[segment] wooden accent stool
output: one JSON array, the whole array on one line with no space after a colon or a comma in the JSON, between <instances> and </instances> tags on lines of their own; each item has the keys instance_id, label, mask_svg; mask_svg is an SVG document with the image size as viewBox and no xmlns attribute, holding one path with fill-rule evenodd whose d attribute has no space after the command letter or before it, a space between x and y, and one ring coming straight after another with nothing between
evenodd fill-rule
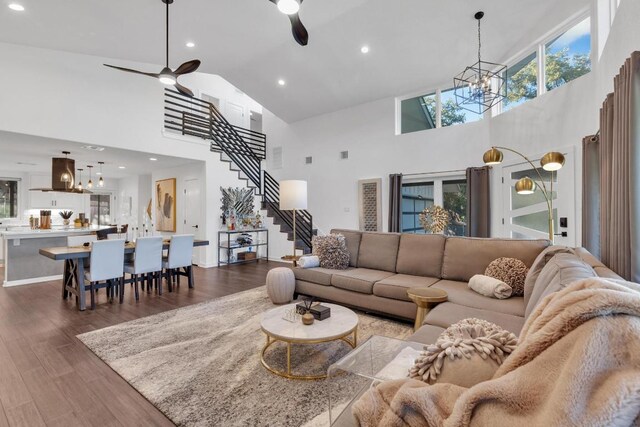
<instances>
[{"instance_id":1,"label":"wooden accent stool","mask_svg":"<svg viewBox=\"0 0 640 427\"><path fill-rule=\"evenodd\" d=\"M418 306L414 327L414 331L421 327L425 317L432 307L440 303L448 301L448 295L446 291L440 289L430 288L412 288L407 290L407 296Z\"/></svg>"}]
</instances>

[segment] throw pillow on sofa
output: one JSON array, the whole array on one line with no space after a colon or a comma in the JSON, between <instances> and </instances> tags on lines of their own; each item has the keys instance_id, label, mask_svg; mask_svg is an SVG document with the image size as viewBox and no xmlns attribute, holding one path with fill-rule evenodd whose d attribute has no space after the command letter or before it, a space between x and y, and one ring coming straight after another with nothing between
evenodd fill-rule
<instances>
[{"instance_id":1,"label":"throw pillow on sofa","mask_svg":"<svg viewBox=\"0 0 640 427\"><path fill-rule=\"evenodd\" d=\"M415 361L414 366L410 369L409 376L423 381L429 384L442 383L454 384L463 387L471 387L481 382L491 379L506 357L514 351L518 341L515 335L490 322L481 319L469 318L452 325L441 334L435 344L425 346L425 349Z\"/></svg>"},{"instance_id":2,"label":"throw pillow on sofa","mask_svg":"<svg viewBox=\"0 0 640 427\"><path fill-rule=\"evenodd\" d=\"M324 236L314 236L312 242L314 255L318 256L320 263L320 267L331 269L345 270L349 267L350 256L346 244L346 238L341 234L331 234Z\"/></svg>"},{"instance_id":3,"label":"throw pillow on sofa","mask_svg":"<svg viewBox=\"0 0 640 427\"><path fill-rule=\"evenodd\" d=\"M505 299L511 297L513 290L509 285L498 279L483 275L475 275L469 280L468 287L477 293L490 298Z\"/></svg>"},{"instance_id":4,"label":"throw pillow on sofa","mask_svg":"<svg viewBox=\"0 0 640 427\"><path fill-rule=\"evenodd\" d=\"M525 281L528 271L526 264L521 260L514 258L501 257L491 262L485 271L485 275L499 280L505 283L512 288L512 296L520 296L524 295L524 287Z\"/></svg>"}]
</instances>

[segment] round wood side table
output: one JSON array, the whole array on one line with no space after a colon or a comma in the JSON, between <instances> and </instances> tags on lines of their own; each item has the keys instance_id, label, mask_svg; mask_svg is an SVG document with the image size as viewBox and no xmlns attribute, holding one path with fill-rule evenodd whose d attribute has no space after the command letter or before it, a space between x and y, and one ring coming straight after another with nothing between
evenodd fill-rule
<instances>
[{"instance_id":1,"label":"round wood side table","mask_svg":"<svg viewBox=\"0 0 640 427\"><path fill-rule=\"evenodd\" d=\"M414 328L415 331L421 327L425 317L432 307L439 303L446 302L448 299L448 295L446 291L434 288L412 288L407 290L407 295L417 306L417 310Z\"/></svg>"}]
</instances>

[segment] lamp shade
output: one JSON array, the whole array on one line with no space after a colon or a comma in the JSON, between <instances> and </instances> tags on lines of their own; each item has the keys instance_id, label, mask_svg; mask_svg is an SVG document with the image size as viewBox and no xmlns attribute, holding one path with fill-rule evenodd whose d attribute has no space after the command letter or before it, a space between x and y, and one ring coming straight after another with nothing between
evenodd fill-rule
<instances>
[{"instance_id":1,"label":"lamp shade","mask_svg":"<svg viewBox=\"0 0 640 427\"><path fill-rule=\"evenodd\" d=\"M496 165L502 163L503 159L503 153L499 150L494 147L484 153L483 158L483 162L487 165Z\"/></svg>"},{"instance_id":2,"label":"lamp shade","mask_svg":"<svg viewBox=\"0 0 640 427\"><path fill-rule=\"evenodd\" d=\"M280 210L302 210L307 209L307 182L299 180L286 180L280 182Z\"/></svg>"},{"instance_id":3,"label":"lamp shade","mask_svg":"<svg viewBox=\"0 0 640 427\"><path fill-rule=\"evenodd\" d=\"M530 177L526 176L517 181L515 185L515 189L518 194L525 195L529 195L534 193L537 187L534 181Z\"/></svg>"},{"instance_id":4,"label":"lamp shade","mask_svg":"<svg viewBox=\"0 0 640 427\"><path fill-rule=\"evenodd\" d=\"M542 157L541 161L541 165L545 171L556 171L560 169L564 166L565 162L565 158L563 154L558 152L549 152Z\"/></svg>"}]
</instances>

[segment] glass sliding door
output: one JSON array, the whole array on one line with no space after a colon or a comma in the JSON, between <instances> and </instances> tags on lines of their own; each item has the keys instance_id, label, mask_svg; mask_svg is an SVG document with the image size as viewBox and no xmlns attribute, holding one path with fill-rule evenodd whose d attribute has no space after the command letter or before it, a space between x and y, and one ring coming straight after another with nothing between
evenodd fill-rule
<instances>
[{"instance_id":1,"label":"glass sliding door","mask_svg":"<svg viewBox=\"0 0 640 427\"><path fill-rule=\"evenodd\" d=\"M112 223L111 212L111 194L92 194L90 197L90 212L91 224L100 226L104 225L108 225Z\"/></svg>"}]
</instances>

